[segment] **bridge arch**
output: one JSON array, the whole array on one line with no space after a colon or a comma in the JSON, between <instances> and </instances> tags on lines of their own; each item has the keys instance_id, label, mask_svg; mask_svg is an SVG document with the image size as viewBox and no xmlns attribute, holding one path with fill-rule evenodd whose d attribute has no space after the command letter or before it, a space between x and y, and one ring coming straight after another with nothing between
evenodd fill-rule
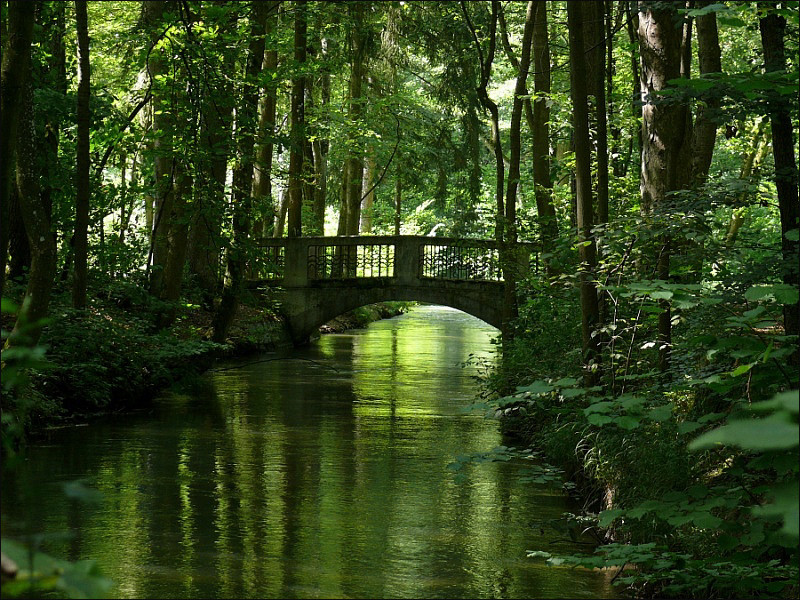
<instances>
[{"instance_id":1,"label":"bridge arch","mask_svg":"<svg viewBox=\"0 0 800 600\"><path fill-rule=\"evenodd\" d=\"M261 252L251 268L255 286L274 286L274 295L280 303L296 344L305 343L316 329L333 318L358 307L385 301L416 301L447 306L470 314L499 329L503 329L505 290L504 275L513 268L517 277L528 271L535 257L530 244L517 244L511 249L503 248L494 240L436 238L420 236L346 236L281 238L264 241Z\"/></svg>"},{"instance_id":2,"label":"bridge arch","mask_svg":"<svg viewBox=\"0 0 800 600\"><path fill-rule=\"evenodd\" d=\"M483 290L467 289L454 282L447 290L440 286L427 288L401 288L397 286L388 286L365 288L353 288L325 286L316 289L312 288L288 290L284 290L278 294L294 343L299 344L305 343L319 327L338 316L362 306L389 301L415 301L446 306L465 312L499 329L502 325L502 286L495 285Z\"/></svg>"}]
</instances>

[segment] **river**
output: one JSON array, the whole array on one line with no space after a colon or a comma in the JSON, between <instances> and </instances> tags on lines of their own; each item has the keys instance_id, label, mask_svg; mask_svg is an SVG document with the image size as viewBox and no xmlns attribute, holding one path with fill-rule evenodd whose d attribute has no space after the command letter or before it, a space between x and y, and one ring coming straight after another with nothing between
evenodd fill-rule
<instances>
[{"instance_id":1,"label":"river","mask_svg":"<svg viewBox=\"0 0 800 600\"><path fill-rule=\"evenodd\" d=\"M496 462L466 467L466 481L457 481L449 465L457 455L489 450L502 443L496 422L462 411L474 398L480 364L492 360L496 330L463 313L442 307L420 306L397 318L372 323L366 330L324 336L306 348L226 362L180 390L166 394L145 411L93 421L90 425L56 430L27 451L25 463L4 476L2 491L2 535L38 534L46 551L71 560L93 558L115 583L111 595L122 598L592 598L614 596L604 574L548 566L526 557L526 550L580 551L541 525L573 508L558 488L521 483L516 478L523 466L514 462ZM96 503L84 503L66 496L63 483L80 479L103 494Z\"/></svg>"}]
</instances>

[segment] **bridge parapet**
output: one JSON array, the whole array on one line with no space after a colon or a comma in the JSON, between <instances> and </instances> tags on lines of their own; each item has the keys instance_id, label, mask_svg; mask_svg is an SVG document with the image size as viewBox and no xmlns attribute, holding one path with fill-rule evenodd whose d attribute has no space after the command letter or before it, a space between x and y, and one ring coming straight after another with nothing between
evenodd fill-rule
<instances>
[{"instance_id":1,"label":"bridge parapet","mask_svg":"<svg viewBox=\"0 0 800 600\"><path fill-rule=\"evenodd\" d=\"M422 280L438 280L488 282L502 282L504 273L501 262L501 245L492 240L441 238L422 236L344 236L340 237L307 237L270 239L263 242L254 262L253 271L254 278L288 287L303 287L314 281L328 280L375 279L390 278L395 285L416 285ZM531 268L538 269L537 255L532 244L517 244L515 248L515 258L511 262L519 276Z\"/></svg>"}]
</instances>

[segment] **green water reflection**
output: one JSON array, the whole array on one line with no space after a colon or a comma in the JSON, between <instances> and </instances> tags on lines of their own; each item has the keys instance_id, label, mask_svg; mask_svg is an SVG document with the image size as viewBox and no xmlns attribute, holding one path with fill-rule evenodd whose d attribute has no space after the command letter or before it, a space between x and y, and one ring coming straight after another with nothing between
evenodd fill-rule
<instances>
[{"instance_id":1,"label":"green water reflection","mask_svg":"<svg viewBox=\"0 0 800 600\"><path fill-rule=\"evenodd\" d=\"M459 410L473 399L476 367L460 368L470 355L490 359L494 330L467 315L439 307L420 307L401 317L372 324L366 331L330 336L303 350L230 363L200 379L190 392L166 396L150 412L56 432L32 450L23 468L4 477L2 503L4 536L29 531L45 534L47 550L62 557L96 559L116 583L114 595L127 598L244 597L570 598L611 596L605 575L545 567L525 558L526 549L574 550L542 533L537 524L568 510L563 497L555 490L516 483L514 464L498 463L474 468L466 483L457 484L447 466L457 454L490 449L501 442L495 423ZM86 507L61 493L61 482L85 477L104 494L101 504Z\"/></svg>"}]
</instances>

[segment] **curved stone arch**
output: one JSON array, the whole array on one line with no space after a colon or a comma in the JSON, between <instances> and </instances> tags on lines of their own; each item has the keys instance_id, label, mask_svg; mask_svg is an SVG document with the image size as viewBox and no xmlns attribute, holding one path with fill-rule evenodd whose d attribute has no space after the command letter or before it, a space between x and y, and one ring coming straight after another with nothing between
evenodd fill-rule
<instances>
[{"instance_id":1,"label":"curved stone arch","mask_svg":"<svg viewBox=\"0 0 800 600\"><path fill-rule=\"evenodd\" d=\"M306 342L312 333L325 323L344 313L366 305L388 301L417 301L446 306L465 312L499 329L502 324L502 285L490 284L482 285L454 283L446 286L375 286L365 287L324 286L283 290L280 295L293 340L297 345Z\"/></svg>"}]
</instances>

